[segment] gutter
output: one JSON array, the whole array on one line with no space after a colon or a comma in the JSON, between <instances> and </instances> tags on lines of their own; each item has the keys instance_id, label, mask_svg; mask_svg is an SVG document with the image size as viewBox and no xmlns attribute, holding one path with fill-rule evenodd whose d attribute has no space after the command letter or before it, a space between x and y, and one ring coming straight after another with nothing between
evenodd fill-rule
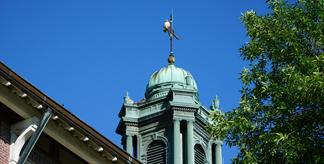
<instances>
[{"instance_id":1,"label":"gutter","mask_svg":"<svg viewBox=\"0 0 324 164\"><path fill-rule=\"evenodd\" d=\"M26 161L29 155L33 149L33 148L38 140L43 131L52 115L52 110L49 108L48 107L46 111L43 115L42 119L37 128L35 132L32 136L30 140L28 142L25 148L24 148L18 161L17 164L24 164Z\"/></svg>"}]
</instances>

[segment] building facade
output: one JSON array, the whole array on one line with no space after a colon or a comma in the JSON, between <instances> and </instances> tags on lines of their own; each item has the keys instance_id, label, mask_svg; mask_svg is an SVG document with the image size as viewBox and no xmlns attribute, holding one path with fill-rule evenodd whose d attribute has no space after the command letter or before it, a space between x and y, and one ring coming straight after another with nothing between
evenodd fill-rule
<instances>
[{"instance_id":1,"label":"building facade","mask_svg":"<svg viewBox=\"0 0 324 164\"><path fill-rule=\"evenodd\" d=\"M222 159L221 148L222 142L211 137L206 130L206 126L209 122L209 110L200 103L197 84L191 74L187 71L181 68L176 67L174 63L175 59L172 53L169 57L167 66L152 74L147 85L144 98L140 102L135 102L126 94L121 110L119 114L120 122L117 128L116 132L122 136L122 144L125 150L143 163L150 164L161 164L165 163L176 164L222 164ZM212 108L218 109L217 101L214 101Z\"/></svg>"}]
</instances>

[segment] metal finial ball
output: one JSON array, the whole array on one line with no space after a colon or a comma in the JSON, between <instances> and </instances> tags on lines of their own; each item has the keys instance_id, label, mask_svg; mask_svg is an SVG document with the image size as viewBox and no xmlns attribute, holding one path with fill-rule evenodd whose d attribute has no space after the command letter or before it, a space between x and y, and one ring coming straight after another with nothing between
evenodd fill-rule
<instances>
[{"instance_id":1,"label":"metal finial ball","mask_svg":"<svg viewBox=\"0 0 324 164\"><path fill-rule=\"evenodd\" d=\"M175 58L173 54L170 54L168 58L168 63L170 64L174 64L175 60Z\"/></svg>"}]
</instances>

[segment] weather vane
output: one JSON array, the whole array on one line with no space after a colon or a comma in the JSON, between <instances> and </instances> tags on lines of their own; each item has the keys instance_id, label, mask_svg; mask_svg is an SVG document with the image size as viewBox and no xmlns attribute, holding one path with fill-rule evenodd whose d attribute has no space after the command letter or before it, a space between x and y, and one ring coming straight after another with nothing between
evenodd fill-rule
<instances>
[{"instance_id":1,"label":"weather vane","mask_svg":"<svg viewBox=\"0 0 324 164\"><path fill-rule=\"evenodd\" d=\"M165 19L163 31L165 32L168 32L168 34L170 41L170 54L168 60L169 63L172 64L174 63L175 59L174 60L173 49L173 38L176 38L178 41L180 38L179 36L175 34L173 27L173 11L172 14L170 16L170 20Z\"/></svg>"}]
</instances>

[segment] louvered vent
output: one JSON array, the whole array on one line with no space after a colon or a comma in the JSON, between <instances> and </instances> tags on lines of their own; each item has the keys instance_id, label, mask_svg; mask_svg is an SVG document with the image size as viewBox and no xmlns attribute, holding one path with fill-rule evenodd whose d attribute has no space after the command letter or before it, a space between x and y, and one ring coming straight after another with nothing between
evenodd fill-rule
<instances>
[{"instance_id":1,"label":"louvered vent","mask_svg":"<svg viewBox=\"0 0 324 164\"><path fill-rule=\"evenodd\" d=\"M166 164L166 146L164 142L160 141L154 141L148 146L147 155L147 164Z\"/></svg>"},{"instance_id":2,"label":"louvered vent","mask_svg":"<svg viewBox=\"0 0 324 164\"><path fill-rule=\"evenodd\" d=\"M204 151L202 147L200 147L202 146L197 144L194 146L195 156L195 164L205 164L206 160L205 152Z\"/></svg>"}]
</instances>

